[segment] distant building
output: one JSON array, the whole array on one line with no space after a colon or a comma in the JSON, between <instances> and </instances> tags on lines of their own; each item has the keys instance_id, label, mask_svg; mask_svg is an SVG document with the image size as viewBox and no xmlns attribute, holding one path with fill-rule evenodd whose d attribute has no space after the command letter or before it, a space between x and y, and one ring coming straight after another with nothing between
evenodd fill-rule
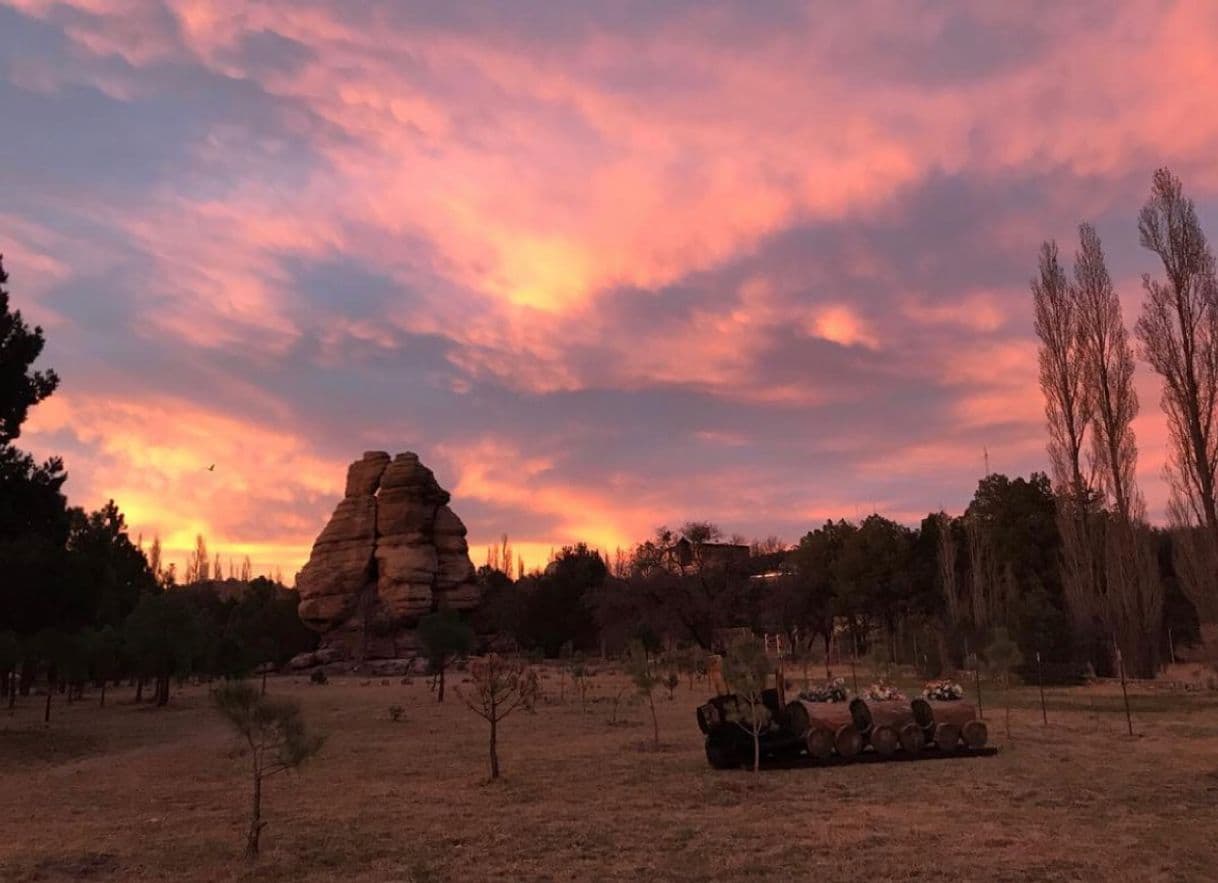
<instances>
[{"instance_id":1,"label":"distant building","mask_svg":"<svg viewBox=\"0 0 1218 883\"><path fill-rule=\"evenodd\" d=\"M749 545L725 543L693 543L683 536L672 548L674 560L683 568L689 567L697 563L716 567L744 569L748 567L750 552Z\"/></svg>"}]
</instances>

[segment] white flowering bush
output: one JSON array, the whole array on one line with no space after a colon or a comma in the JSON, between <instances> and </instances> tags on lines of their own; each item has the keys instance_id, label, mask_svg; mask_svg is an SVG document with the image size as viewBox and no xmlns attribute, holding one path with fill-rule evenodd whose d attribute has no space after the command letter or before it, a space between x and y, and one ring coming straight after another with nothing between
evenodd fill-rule
<instances>
[{"instance_id":1,"label":"white flowering bush","mask_svg":"<svg viewBox=\"0 0 1218 883\"><path fill-rule=\"evenodd\" d=\"M926 683L922 696L929 700L948 701L961 700L965 694L961 684L948 680L938 680Z\"/></svg>"},{"instance_id":2,"label":"white flowering bush","mask_svg":"<svg viewBox=\"0 0 1218 883\"><path fill-rule=\"evenodd\" d=\"M811 702L844 702L848 700L849 694L844 679L839 677L820 685L810 688L798 694L800 699Z\"/></svg>"},{"instance_id":3,"label":"white flowering bush","mask_svg":"<svg viewBox=\"0 0 1218 883\"><path fill-rule=\"evenodd\" d=\"M878 682L870 685L863 693L863 698L869 701L881 702L900 701L907 701L908 697L904 693L894 686L883 682Z\"/></svg>"}]
</instances>

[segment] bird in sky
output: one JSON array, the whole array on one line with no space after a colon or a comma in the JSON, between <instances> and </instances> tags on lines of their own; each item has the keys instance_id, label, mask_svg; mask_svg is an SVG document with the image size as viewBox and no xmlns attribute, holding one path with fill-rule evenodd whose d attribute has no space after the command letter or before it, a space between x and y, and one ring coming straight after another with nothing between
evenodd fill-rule
<instances>
[{"instance_id":1,"label":"bird in sky","mask_svg":"<svg viewBox=\"0 0 1218 883\"><path fill-rule=\"evenodd\" d=\"M215 468L215 464L214 463L209 466L207 471L211 471L214 472Z\"/></svg>"}]
</instances>

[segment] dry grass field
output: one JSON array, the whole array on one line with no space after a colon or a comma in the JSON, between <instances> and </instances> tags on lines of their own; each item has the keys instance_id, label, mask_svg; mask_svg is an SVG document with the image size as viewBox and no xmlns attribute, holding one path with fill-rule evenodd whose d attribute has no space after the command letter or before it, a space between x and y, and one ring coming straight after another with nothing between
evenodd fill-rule
<instances>
[{"instance_id":1,"label":"dry grass field","mask_svg":"<svg viewBox=\"0 0 1218 883\"><path fill-rule=\"evenodd\" d=\"M1127 737L1118 686L1050 690L1050 727L1042 726L1036 688L1013 690L1013 739L1007 740L993 695L986 707L998 756L917 762L716 772L707 766L692 711L705 692L681 686L671 702L658 690L662 747L654 750L645 706L624 708L625 725L608 726L609 702L551 701L505 721L501 747L504 779L487 784L486 726L452 696L437 706L426 683L336 678L323 687L285 676L270 681L271 692L300 699L309 720L328 735L326 747L298 776L276 777L268 788L262 858L252 867L240 859L249 788L245 765L201 685L176 691L170 708L135 707L128 690L112 691L109 707L56 701L52 724L44 729L39 700L26 699L12 715L0 710L0 877L6 880L649 880L935 879L948 880L1213 880L1218 872L1218 694L1134 689L1135 739ZM594 692L603 697L625 681L601 676ZM404 720L391 722L388 708L403 705ZM557 675L549 673L544 687L556 695Z\"/></svg>"}]
</instances>

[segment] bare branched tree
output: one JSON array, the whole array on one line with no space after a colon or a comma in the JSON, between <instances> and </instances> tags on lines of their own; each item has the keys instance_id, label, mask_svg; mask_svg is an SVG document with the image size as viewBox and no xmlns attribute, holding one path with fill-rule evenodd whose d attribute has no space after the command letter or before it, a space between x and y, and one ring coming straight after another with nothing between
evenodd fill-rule
<instances>
[{"instance_id":1,"label":"bare branched tree","mask_svg":"<svg viewBox=\"0 0 1218 883\"><path fill-rule=\"evenodd\" d=\"M1145 505L1136 483L1137 448L1132 423L1138 411L1138 400L1133 385L1134 362L1133 351L1096 231L1090 224L1080 225L1080 249L1076 256L1072 297L1076 301L1080 336L1080 355L1089 399L1094 403L1091 454L1099 490L1112 513L1103 526L1103 604L1100 612L1123 655L1141 676L1153 676L1157 665L1163 591L1151 542L1144 525Z\"/></svg>"},{"instance_id":2,"label":"bare branched tree","mask_svg":"<svg viewBox=\"0 0 1218 883\"><path fill-rule=\"evenodd\" d=\"M1162 406L1167 416L1172 450L1167 469L1173 493L1186 508L1190 522L1203 524L1218 535L1218 510L1215 506L1215 467L1218 463L1218 433L1215 429L1215 410L1218 403L1218 292L1214 260L1190 199L1184 197L1180 180L1165 167L1154 174L1151 197L1141 211L1138 225L1142 245L1160 256L1166 276L1166 282L1142 276L1146 296L1136 330L1143 356L1163 379Z\"/></svg>"},{"instance_id":3,"label":"bare branched tree","mask_svg":"<svg viewBox=\"0 0 1218 883\"><path fill-rule=\"evenodd\" d=\"M1038 352L1040 385L1045 398L1045 411L1050 437L1048 451L1057 485L1071 495L1080 499L1088 488L1082 470L1082 451L1088 426L1092 418L1093 404L1087 393L1082 362L1077 356L1080 343L1078 308L1059 261L1056 243L1049 241L1042 244L1039 260L1039 276L1031 282L1035 311L1035 330L1042 343Z\"/></svg>"},{"instance_id":4,"label":"bare branched tree","mask_svg":"<svg viewBox=\"0 0 1218 883\"><path fill-rule=\"evenodd\" d=\"M499 778L500 772L498 752L498 730L500 722L518 708L536 701L535 684L527 675L527 669L521 662L508 659L493 653L481 659L471 662L470 672L474 687L468 694L457 687L457 694L464 704L489 724L489 755L491 780Z\"/></svg>"},{"instance_id":5,"label":"bare branched tree","mask_svg":"<svg viewBox=\"0 0 1218 883\"><path fill-rule=\"evenodd\" d=\"M1123 519L1115 514L1105 525L1105 584L1107 588L1105 600L1106 623L1128 669L1138 677L1153 678L1157 671L1163 604L1163 590L1158 571L1158 564L1152 537L1144 524Z\"/></svg>"},{"instance_id":6,"label":"bare branched tree","mask_svg":"<svg viewBox=\"0 0 1218 883\"><path fill-rule=\"evenodd\" d=\"M1059 495L1057 501L1057 524L1062 543L1062 584L1067 607L1073 620L1075 637L1080 647L1092 647L1104 632L1103 573L1103 521L1095 511L1091 501L1076 501L1065 495Z\"/></svg>"},{"instance_id":7,"label":"bare branched tree","mask_svg":"<svg viewBox=\"0 0 1218 883\"><path fill-rule=\"evenodd\" d=\"M1095 326L1094 317L1083 318L1083 310L1097 311L1095 301L1103 303L1104 285L1102 255L1097 269L1093 253L1089 253L1088 262L1076 261L1074 286L1068 285L1054 241L1042 244L1039 262L1039 277L1032 282L1035 311L1035 329L1041 341L1039 352L1040 380L1049 432L1048 451L1058 494L1057 519L1062 542L1061 571L1064 595L1072 615L1076 637L1083 646L1094 644L1094 634L1103 627L1102 528L1095 511L1095 494L1092 487L1097 458L1093 455L1085 475L1081 456L1089 428L1093 449L1097 438L1093 422L1095 405L1083 350L1086 342L1084 320ZM1085 283L1088 297L1079 296ZM1098 326L1108 334L1108 324Z\"/></svg>"},{"instance_id":8,"label":"bare branched tree","mask_svg":"<svg viewBox=\"0 0 1218 883\"><path fill-rule=\"evenodd\" d=\"M1100 239L1092 225L1084 223L1080 227L1080 248L1076 255L1071 298L1075 304L1079 344L1077 360L1083 377L1085 397L1093 410L1091 425L1091 457L1098 486L1118 515L1126 521L1142 519L1145 507L1135 484L1137 452L1132 422L1140 406L1133 386L1134 356L1128 333L1123 322L1121 307L1106 266Z\"/></svg>"},{"instance_id":9,"label":"bare branched tree","mask_svg":"<svg viewBox=\"0 0 1218 883\"><path fill-rule=\"evenodd\" d=\"M787 551L788 547L783 539L775 535L770 535L762 539L754 539L750 544L750 554L754 557Z\"/></svg>"},{"instance_id":10,"label":"bare branched tree","mask_svg":"<svg viewBox=\"0 0 1218 883\"><path fill-rule=\"evenodd\" d=\"M1172 540L1173 562L1181 589L1196 608L1200 620L1204 623L1218 622L1218 592L1215 585L1218 580L1218 542L1208 527L1195 525L1189 505L1174 494L1168 506L1169 523L1172 527Z\"/></svg>"}]
</instances>

